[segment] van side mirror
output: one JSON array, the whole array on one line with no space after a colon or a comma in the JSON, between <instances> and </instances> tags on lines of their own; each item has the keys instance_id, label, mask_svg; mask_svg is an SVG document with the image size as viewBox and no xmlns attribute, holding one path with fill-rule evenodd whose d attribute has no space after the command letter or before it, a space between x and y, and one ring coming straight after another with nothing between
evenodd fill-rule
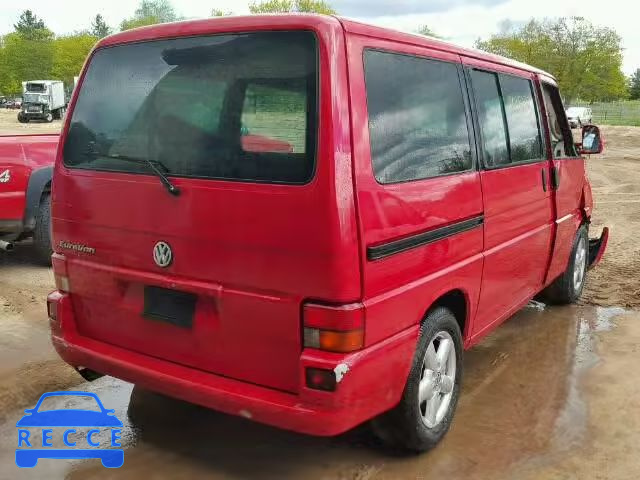
<instances>
[{"instance_id":1,"label":"van side mirror","mask_svg":"<svg viewBox=\"0 0 640 480\"><path fill-rule=\"evenodd\" d=\"M579 146L579 151L581 155L590 154L598 154L602 152L604 148L604 140L602 137L599 127L592 125L585 125L582 129L582 142Z\"/></svg>"}]
</instances>

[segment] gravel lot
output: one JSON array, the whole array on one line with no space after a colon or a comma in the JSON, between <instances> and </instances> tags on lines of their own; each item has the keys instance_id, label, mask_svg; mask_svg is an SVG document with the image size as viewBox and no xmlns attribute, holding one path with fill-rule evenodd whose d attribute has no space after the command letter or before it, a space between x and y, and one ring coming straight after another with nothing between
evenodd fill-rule
<instances>
[{"instance_id":1,"label":"gravel lot","mask_svg":"<svg viewBox=\"0 0 640 480\"><path fill-rule=\"evenodd\" d=\"M525 308L465 356L464 390L452 430L443 443L428 455L401 457L381 449L360 429L334 439L312 438L270 428L149 393L124 382L106 377L88 385L57 358L49 342L44 297L53 287L52 270L37 266L31 259L31 246L22 244L11 256L0 253L0 479L31 478L196 478L229 479L245 478L302 479L460 479L637 479L640 466L637 447L640 443L640 386L635 374L640 356L640 243L635 239L640 228L640 128L606 126L607 152L587 161L596 201L592 235L605 224L611 227L610 247L601 265L590 273L582 305L559 308ZM72 388L95 391L124 423L125 465L117 471L104 469L97 460L79 461L41 460L35 469L18 470L14 463L16 422L44 391ZM0 111L0 134L56 132L61 122L20 125L15 120L16 111Z\"/></svg>"}]
</instances>

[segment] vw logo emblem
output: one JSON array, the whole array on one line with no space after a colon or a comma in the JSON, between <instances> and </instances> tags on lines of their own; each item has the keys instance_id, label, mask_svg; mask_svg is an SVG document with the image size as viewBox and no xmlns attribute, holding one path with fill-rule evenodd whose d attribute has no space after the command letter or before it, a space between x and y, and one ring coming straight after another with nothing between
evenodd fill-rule
<instances>
[{"instance_id":1,"label":"vw logo emblem","mask_svg":"<svg viewBox=\"0 0 640 480\"><path fill-rule=\"evenodd\" d=\"M153 257L156 264L160 267L166 268L172 263L173 257L171 247L166 242L160 241L154 246L153 253Z\"/></svg>"}]
</instances>

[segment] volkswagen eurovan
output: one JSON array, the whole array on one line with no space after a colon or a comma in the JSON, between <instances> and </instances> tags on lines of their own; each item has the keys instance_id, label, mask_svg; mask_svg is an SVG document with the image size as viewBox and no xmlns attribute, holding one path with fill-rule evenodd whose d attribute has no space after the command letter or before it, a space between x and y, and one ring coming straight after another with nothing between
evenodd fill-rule
<instances>
[{"instance_id":1,"label":"volkswagen eurovan","mask_svg":"<svg viewBox=\"0 0 640 480\"><path fill-rule=\"evenodd\" d=\"M513 61L417 35L402 33L330 16L278 15L221 18L159 25L119 33L102 40L90 54L66 118L54 174L52 205L56 290L47 299L53 342L61 357L85 375L106 374L213 409L308 434L333 436L371 419L381 436L401 447L418 452L434 446L448 430L459 398L464 352L539 294L556 303L575 303L583 289L586 271L602 257L609 233L590 240L588 234L593 204L582 154L602 151L599 128L585 125L588 143L574 142L555 79L550 74Z\"/></svg>"}]
</instances>

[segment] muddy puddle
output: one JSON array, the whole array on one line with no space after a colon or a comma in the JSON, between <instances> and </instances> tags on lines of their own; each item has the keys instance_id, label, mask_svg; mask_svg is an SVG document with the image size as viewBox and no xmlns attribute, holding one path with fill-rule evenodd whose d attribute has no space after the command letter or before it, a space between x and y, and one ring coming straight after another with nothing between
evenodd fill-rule
<instances>
[{"instance_id":1,"label":"muddy puddle","mask_svg":"<svg viewBox=\"0 0 640 480\"><path fill-rule=\"evenodd\" d=\"M105 478L182 478L345 479L518 478L513 472L541 467L582 446L588 439L588 397L582 387L583 376L600 361L597 351L599 332L614 328L616 320L625 310L588 307L553 307L531 304L499 328L479 345L465 354L465 377L462 395L452 429L441 445L430 453L419 456L400 456L385 450L372 441L364 427L338 437L329 439L308 437L260 425L154 394L108 377L74 388L97 393L106 407L115 409L115 414L123 423L122 444L125 449L124 466L118 470L105 469L98 461L40 460L36 468L18 470L13 463L18 434L14 423L23 415L21 410L10 411L4 404L4 423L0 423L0 478L67 478L74 479ZM86 399L73 402L66 401L65 406L85 408Z\"/></svg>"}]
</instances>

